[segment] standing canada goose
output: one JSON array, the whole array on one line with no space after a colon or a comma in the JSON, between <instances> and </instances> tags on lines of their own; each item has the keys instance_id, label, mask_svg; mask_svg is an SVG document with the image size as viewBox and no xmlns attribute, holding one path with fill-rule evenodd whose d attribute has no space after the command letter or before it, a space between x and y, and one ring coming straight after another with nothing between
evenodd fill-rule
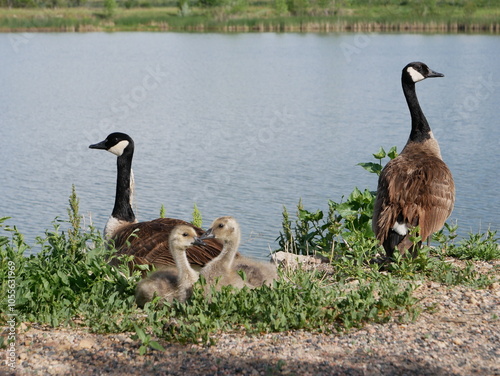
<instances>
[{"instance_id":1,"label":"standing canada goose","mask_svg":"<svg viewBox=\"0 0 500 376\"><path fill-rule=\"evenodd\" d=\"M219 240L222 244L222 249L219 255L209 262L201 269L200 274L205 278L208 287L216 284L217 288L228 285L238 288L242 288L246 286L251 287L248 283L244 281L234 268L234 262L241 236L240 231L240 227L237 221L232 216L226 216L215 219L211 226L200 238L203 242L206 239L214 239Z\"/></svg>"},{"instance_id":2,"label":"standing canada goose","mask_svg":"<svg viewBox=\"0 0 500 376\"><path fill-rule=\"evenodd\" d=\"M155 294L165 300L170 301L176 299L183 302L189 298L191 294L193 285L199 279L199 273L192 269L186 256L186 249L195 244L202 246L203 242L199 240L197 232L190 226L182 225L178 225L171 231L169 239L169 247L175 262L176 268L172 268L164 270L156 271L146 278L140 281L136 289L135 297L137 305L141 307L146 303L152 300Z\"/></svg>"},{"instance_id":3,"label":"standing canada goose","mask_svg":"<svg viewBox=\"0 0 500 376\"><path fill-rule=\"evenodd\" d=\"M158 268L175 265L174 260L169 249L169 236L173 228L179 225L186 225L194 228L198 236L202 235L204 230L182 220L169 218L159 218L151 221L138 223L131 206L131 200L133 188L132 161L134 150L134 143L131 137L123 133L112 133L103 141L89 146L88 148L106 150L117 156L117 180L115 202L112 214L105 227L105 237L113 242L117 251L116 256L125 255L134 255L133 263L154 265ZM187 249L187 258L193 266L200 268L219 254L222 248L218 241L209 240L203 245L195 245ZM116 265L118 261L116 257L111 260L111 264Z\"/></svg>"},{"instance_id":4,"label":"standing canada goose","mask_svg":"<svg viewBox=\"0 0 500 376\"><path fill-rule=\"evenodd\" d=\"M419 225L419 235L423 242L435 232L441 229L453 210L455 195L455 188L452 174L442 159L439 146L422 111L418 101L415 89L415 83L430 77L443 77L443 74L432 71L426 64L419 62L414 62L407 65L402 72L402 87L409 109L411 117L411 132L407 143L399 156L389 162L383 169L379 178L372 225L377 238L383 246L388 257L392 257L396 247L402 255L408 250L413 257L417 252L410 238L412 229ZM422 246L420 241L416 247Z\"/></svg>"}]
</instances>

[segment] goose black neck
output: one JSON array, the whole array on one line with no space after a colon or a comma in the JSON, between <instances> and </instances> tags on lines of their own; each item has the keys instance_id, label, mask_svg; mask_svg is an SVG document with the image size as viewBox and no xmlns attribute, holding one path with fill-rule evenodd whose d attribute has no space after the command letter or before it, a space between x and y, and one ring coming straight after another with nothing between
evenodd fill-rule
<instances>
[{"instance_id":1,"label":"goose black neck","mask_svg":"<svg viewBox=\"0 0 500 376\"><path fill-rule=\"evenodd\" d=\"M112 215L115 218L129 222L135 221L135 216L131 206L131 197L132 193L131 189L131 174L132 166L133 150L128 147L124 150L122 155L117 158L117 182L116 187L115 202Z\"/></svg>"},{"instance_id":2,"label":"goose black neck","mask_svg":"<svg viewBox=\"0 0 500 376\"><path fill-rule=\"evenodd\" d=\"M415 83L406 81L403 78L402 82L403 90L407 103L410 112L412 124L411 131L409 139L414 142L423 142L426 140L431 138L431 130L426 118L425 117L419 103L416 93L415 87Z\"/></svg>"}]
</instances>

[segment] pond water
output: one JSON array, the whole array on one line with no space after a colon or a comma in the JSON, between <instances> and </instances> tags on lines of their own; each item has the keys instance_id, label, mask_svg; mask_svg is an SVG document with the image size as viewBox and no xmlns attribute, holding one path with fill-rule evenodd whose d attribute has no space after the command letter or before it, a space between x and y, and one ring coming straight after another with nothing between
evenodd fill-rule
<instances>
[{"instance_id":1,"label":"pond water","mask_svg":"<svg viewBox=\"0 0 500 376\"><path fill-rule=\"evenodd\" d=\"M377 177L356 165L360 162L374 161L372 155L382 146L387 149L395 145L401 150L409 136L410 120L400 84L400 70L409 62L419 60L446 76L417 84L420 103L441 146L443 158L454 174L457 192L456 206L449 221L458 223L461 234L500 228L500 199L498 193L499 139L498 104L500 36L468 35L357 34L206 34L138 33L80 33L0 34L1 193L0 216L10 216L9 225L16 225L31 243L49 227L56 216L66 219L71 185L75 183L86 225L91 221L102 230L114 203L116 159L112 154L88 149L88 145L102 140L110 131L123 131L134 137L136 148L133 165L136 182L136 213L140 221L156 218L163 203L168 216L190 220L194 202L202 212L205 228L216 216L234 215L242 225L242 252L261 259L277 246L275 240L280 233L283 206L293 213L300 198L307 210L326 209L329 198L338 202L355 188L376 190Z\"/></svg>"}]
</instances>

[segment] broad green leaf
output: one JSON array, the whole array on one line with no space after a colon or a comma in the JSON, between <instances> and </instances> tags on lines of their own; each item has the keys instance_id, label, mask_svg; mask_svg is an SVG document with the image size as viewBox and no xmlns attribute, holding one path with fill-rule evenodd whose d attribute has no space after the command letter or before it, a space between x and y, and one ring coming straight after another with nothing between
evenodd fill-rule
<instances>
[{"instance_id":1,"label":"broad green leaf","mask_svg":"<svg viewBox=\"0 0 500 376\"><path fill-rule=\"evenodd\" d=\"M142 328L138 327L136 323L133 323L134 328L137 335L139 339L142 343L146 343L149 339L148 337Z\"/></svg>"},{"instance_id":2,"label":"broad green leaf","mask_svg":"<svg viewBox=\"0 0 500 376\"><path fill-rule=\"evenodd\" d=\"M397 157L398 155L397 151L397 147L395 146L393 146L389 151L387 155L388 155L388 156L391 160Z\"/></svg>"},{"instance_id":3,"label":"broad green leaf","mask_svg":"<svg viewBox=\"0 0 500 376\"><path fill-rule=\"evenodd\" d=\"M358 163L357 165L361 166L362 167L366 170L371 173L375 173L378 175L380 175L381 170L382 172L382 167L380 164L371 162L366 162L368 163Z\"/></svg>"},{"instance_id":4,"label":"broad green leaf","mask_svg":"<svg viewBox=\"0 0 500 376\"><path fill-rule=\"evenodd\" d=\"M57 274L64 285L69 285L68 276L64 273L58 269Z\"/></svg>"},{"instance_id":5,"label":"broad green leaf","mask_svg":"<svg viewBox=\"0 0 500 376\"><path fill-rule=\"evenodd\" d=\"M161 351L165 351L165 348L160 344L156 341L150 341L149 344L150 347L156 350Z\"/></svg>"},{"instance_id":6,"label":"broad green leaf","mask_svg":"<svg viewBox=\"0 0 500 376\"><path fill-rule=\"evenodd\" d=\"M380 147L379 151L377 153L373 154L374 158L381 160L382 159L386 157L386 153L383 147Z\"/></svg>"}]
</instances>

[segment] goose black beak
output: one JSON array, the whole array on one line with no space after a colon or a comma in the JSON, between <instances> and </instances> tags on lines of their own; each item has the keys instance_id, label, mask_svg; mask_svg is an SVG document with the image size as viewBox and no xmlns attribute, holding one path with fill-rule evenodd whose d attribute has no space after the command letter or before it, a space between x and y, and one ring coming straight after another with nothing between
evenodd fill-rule
<instances>
[{"instance_id":1,"label":"goose black beak","mask_svg":"<svg viewBox=\"0 0 500 376\"><path fill-rule=\"evenodd\" d=\"M444 74L436 72L432 70L430 70L429 75L428 73L427 78L440 77L444 77Z\"/></svg>"},{"instance_id":2,"label":"goose black beak","mask_svg":"<svg viewBox=\"0 0 500 376\"><path fill-rule=\"evenodd\" d=\"M208 229L208 230L198 238L201 240L207 239L211 239L215 238L215 235L213 234L212 229Z\"/></svg>"},{"instance_id":3,"label":"goose black beak","mask_svg":"<svg viewBox=\"0 0 500 376\"><path fill-rule=\"evenodd\" d=\"M193 245L199 245L197 246L206 245L199 237L198 237L194 237Z\"/></svg>"},{"instance_id":4,"label":"goose black beak","mask_svg":"<svg viewBox=\"0 0 500 376\"><path fill-rule=\"evenodd\" d=\"M107 149L106 144L106 140L105 140L98 143L89 145L89 148L94 149L98 149L105 150Z\"/></svg>"}]
</instances>

